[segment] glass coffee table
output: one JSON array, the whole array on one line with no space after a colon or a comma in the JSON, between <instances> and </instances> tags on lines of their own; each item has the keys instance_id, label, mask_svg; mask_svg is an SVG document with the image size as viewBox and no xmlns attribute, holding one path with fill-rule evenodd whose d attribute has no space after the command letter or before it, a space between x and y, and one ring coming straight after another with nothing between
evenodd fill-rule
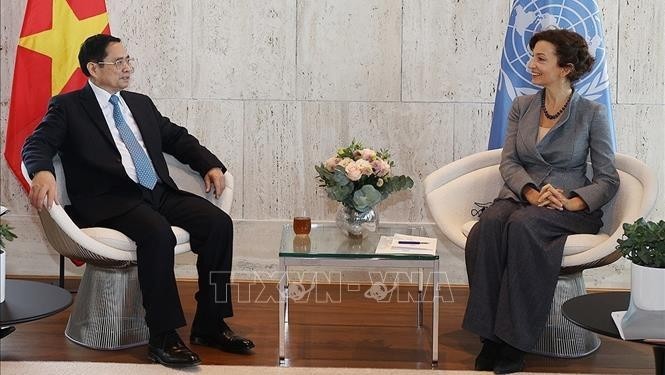
<instances>
[{"instance_id":1,"label":"glass coffee table","mask_svg":"<svg viewBox=\"0 0 665 375\"><path fill-rule=\"evenodd\" d=\"M419 236L426 236L424 227L407 224L396 224L380 225L376 232L370 233L365 239L356 239L346 236L332 223L312 224L310 235L304 236L295 236L292 225L288 224L283 227L279 255L280 278L279 285L279 351L280 365L285 364L285 345L286 319L288 315L288 266L354 267L401 268L418 268L417 326L422 326L423 304L423 268L431 269L433 289L432 302L432 365L438 364L438 329L439 307L439 255L430 255L374 254L381 236L391 236L396 233Z\"/></svg>"}]
</instances>

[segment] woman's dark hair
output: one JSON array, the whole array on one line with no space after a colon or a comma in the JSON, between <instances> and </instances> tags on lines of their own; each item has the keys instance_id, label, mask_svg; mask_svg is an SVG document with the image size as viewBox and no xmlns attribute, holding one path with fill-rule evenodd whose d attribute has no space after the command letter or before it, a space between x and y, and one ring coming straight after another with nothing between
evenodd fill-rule
<instances>
[{"instance_id":1,"label":"woman's dark hair","mask_svg":"<svg viewBox=\"0 0 665 375\"><path fill-rule=\"evenodd\" d=\"M590 55L587 42L582 36L573 31L562 29L553 29L539 32L533 35L529 42L529 46L532 51L538 41L546 41L555 45L555 51L558 61L558 66L565 67L570 63L574 69L566 76L570 82L575 82L582 76L590 71L595 61L594 57Z\"/></svg>"},{"instance_id":2,"label":"woman's dark hair","mask_svg":"<svg viewBox=\"0 0 665 375\"><path fill-rule=\"evenodd\" d=\"M79 64L84 75L89 77L90 73L87 68L87 62L101 62L106 56L106 49L109 44L115 42L122 42L119 38L110 35L102 34L98 34L89 37L82 43L78 56Z\"/></svg>"}]
</instances>

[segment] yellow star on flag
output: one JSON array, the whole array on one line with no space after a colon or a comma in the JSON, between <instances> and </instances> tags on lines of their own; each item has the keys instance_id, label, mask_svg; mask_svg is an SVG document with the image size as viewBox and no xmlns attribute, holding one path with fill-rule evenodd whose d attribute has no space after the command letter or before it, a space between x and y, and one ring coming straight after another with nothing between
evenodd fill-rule
<instances>
[{"instance_id":1,"label":"yellow star on flag","mask_svg":"<svg viewBox=\"0 0 665 375\"><path fill-rule=\"evenodd\" d=\"M78 19L66 0L53 0L52 28L47 30L20 38L18 45L47 56L51 58L52 81L51 86L52 95L59 94L79 65L77 56L81 45L85 39L92 35L101 33L108 26L108 16L106 12L82 20Z\"/></svg>"}]
</instances>

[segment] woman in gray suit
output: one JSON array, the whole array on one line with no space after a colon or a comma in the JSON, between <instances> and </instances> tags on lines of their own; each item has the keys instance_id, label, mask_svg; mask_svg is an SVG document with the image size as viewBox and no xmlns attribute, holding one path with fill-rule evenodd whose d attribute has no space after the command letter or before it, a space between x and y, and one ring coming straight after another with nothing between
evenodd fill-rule
<instances>
[{"instance_id":1,"label":"woman in gray suit","mask_svg":"<svg viewBox=\"0 0 665 375\"><path fill-rule=\"evenodd\" d=\"M512 104L500 168L505 183L496 200L484 212L469 234L466 245L466 261L470 293L462 327L481 336L484 345L475 362L475 370L492 370L496 373L520 372L524 366L524 352L532 350L544 327L554 294L567 234L597 233L602 226L602 206L613 197L619 187L619 177L614 165L613 143L604 105L583 98L574 91L573 83L590 70L594 62L584 38L574 32L566 30L547 30L534 35L529 44L534 55L528 65L533 83L543 87L537 94L517 97ZM594 172L591 182L586 176L588 156Z\"/></svg>"}]
</instances>

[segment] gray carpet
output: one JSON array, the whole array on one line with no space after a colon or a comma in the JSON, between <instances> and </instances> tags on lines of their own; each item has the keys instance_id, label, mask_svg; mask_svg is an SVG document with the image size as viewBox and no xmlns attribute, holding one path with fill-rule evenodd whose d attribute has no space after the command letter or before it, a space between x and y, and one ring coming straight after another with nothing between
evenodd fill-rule
<instances>
[{"instance_id":1,"label":"gray carpet","mask_svg":"<svg viewBox=\"0 0 665 375\"><path fill-rule=\"evenodd\" d=\"M219 374L230 375L339 375L417 375L431 374L442 375L459 375L482 374L478 372L468 371L389 369L328 368L290 368L251 366L218 366L204 365L193 368L181 370L170 369L160 365L152 364L135 364L92 362L36 362L28 361L24 362L2 361L0 365L0 374L5 375L34 375L38 374L59 375L102 375L135 374L158 375L180 374L215 375ZM534 373L522 373L526 374L536 374ZM546 373L537 373L542 375Z\"/></svg>"}]
</instances>

